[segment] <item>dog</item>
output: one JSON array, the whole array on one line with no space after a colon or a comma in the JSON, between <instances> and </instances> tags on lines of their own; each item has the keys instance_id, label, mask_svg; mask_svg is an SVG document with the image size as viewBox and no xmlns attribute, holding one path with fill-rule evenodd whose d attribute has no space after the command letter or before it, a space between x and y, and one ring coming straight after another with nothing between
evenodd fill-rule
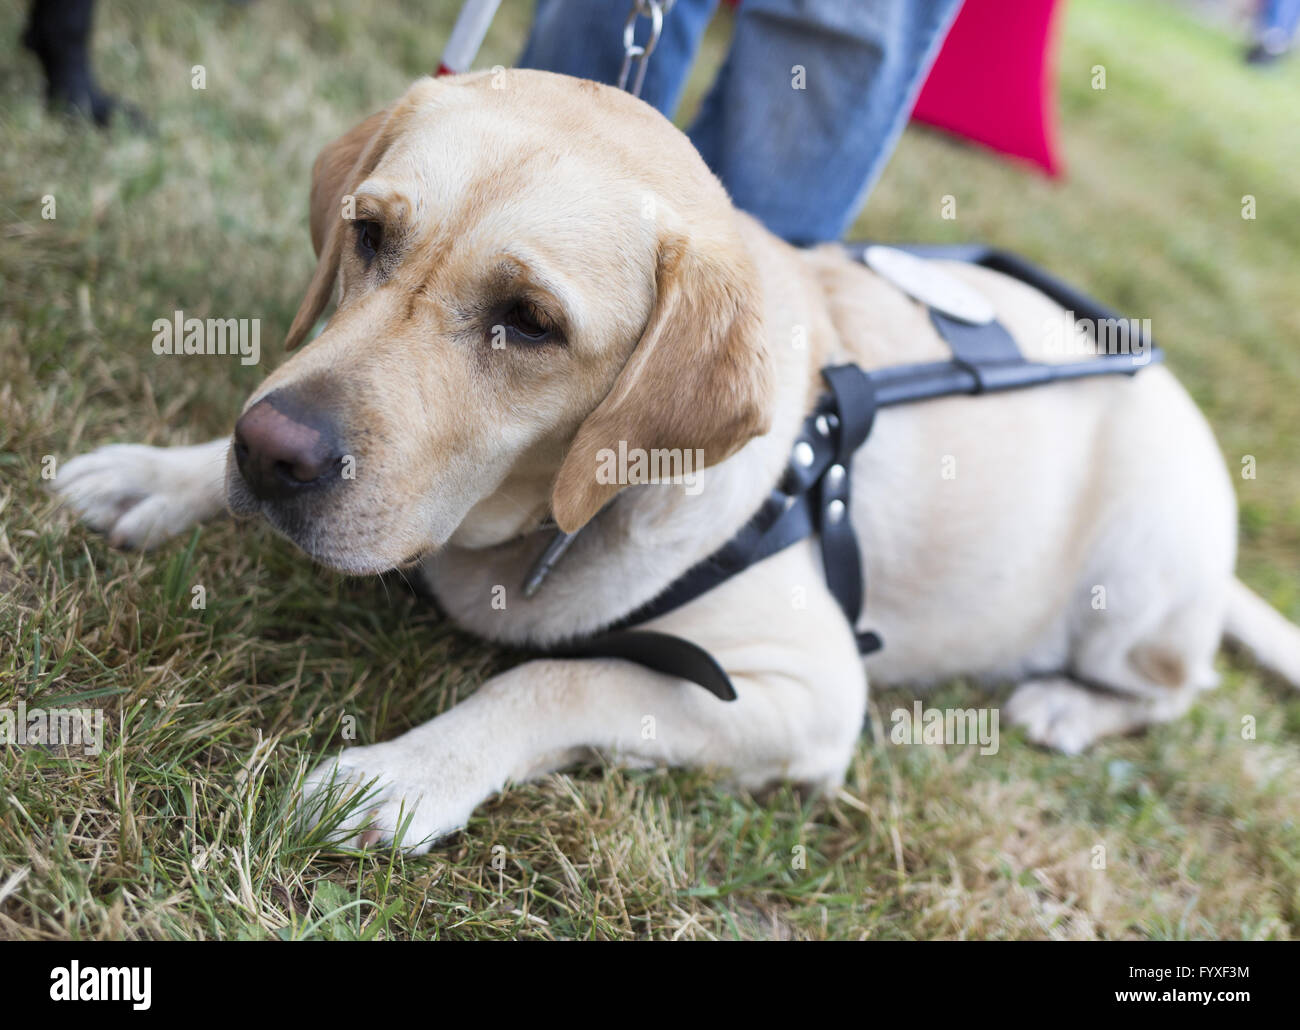
<instances>
[{"instance_id":1,"label":"dog","mask_svg":"<svg viewBox=\"0 0 1300 1030\"><path fill-rule=\"evenodd\" d=\"M782 476L801 424L823 390L818 370L848 360L868 369L950 356L921 306L839 248L793 249L736 209L685 137L651 107L611 87L522 69L426 80L325 148L314 166L310 232L319 262L286 339L289 350L304 342L335 295L338 305L319 336L270 375L244 406L233 436L193 447L108 446L69 461L56 480L62 500L115 544L146 548L227 507L239 518L262 518L322 565L356 575L401 568L422 579L451 620L492 642L538 648L597 631L639 607L737 533ZM1133 376L1092 378L984 398L957 397L883 410L853 465L852 523L862 544L869 600L859 628L879 629L887 646L865 661L827 585L813 539L791 546L647 625L707 647L733 681L739 698L727 704L693 684L616 658L537 658L488 680L466 701L389 743L347 748L308 776L303 811L338 785L372 784L372 798L340 828L355 847L394 842L417 854L460 827L491 794L598 753L619 764L715 767L745 790L788 780L826 791L841 783L865 719L868 681L922 687L958 676L1015 686L1004 712L1033 742L1066 752L1182 714L1216 679L1213 661L1225 633L1292 686L1300 685L1300 631L1235 579L1236 506L1229 476L1208 424L1170 372L1154 365ZM985 296L1028 357L1048 362L1041 329L1062 311L1030 287L985 269L955 263L945 269ZM595 475L603 456L622 447L703 454L700 490L670 482L625 484ZM557 527L580 534L534 598L518 587Z\"/></svg>"}]
</instances>

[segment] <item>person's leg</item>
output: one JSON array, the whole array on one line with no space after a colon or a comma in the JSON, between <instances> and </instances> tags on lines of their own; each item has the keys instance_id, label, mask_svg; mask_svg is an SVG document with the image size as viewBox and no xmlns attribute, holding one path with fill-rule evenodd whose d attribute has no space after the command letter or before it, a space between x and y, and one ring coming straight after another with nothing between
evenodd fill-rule
<instances>
[{"instance_id":1,"label":"person's leg","mask_svg":"<svg viewBox=\"0 0 1300 1030\"><path fill-rule=\"evenodd\" d=\"M916 97L962 0L741 0L731 50L689 136L741 208L755 215L773 232L793 242L805 244L840 238L880 173L907 122Z\"/></svg>"},{"instance_id":2,"label":"person's leg","mask_svg":"<svg viewBox=\"0 0 1300 1030\"><path fill-rule=\"evenodd\" d=\"M1300 0L1262 0L1256 26L1256 44L1248 54L1248 59L1257 63L1263 63L1281 56L1291 49L1300 23Z\"/></svg>"},{"instance_id":3,"label":"person's leg","mask_svg":"<svg viewBox=\"0 0 1300 1030\"><path fill-rule=\"evenodd\" d=\"M623 33L633 0L538 0L532 30L516 66L551 71L615 85L624 56ZM664 17L662 36L650 58L641 95L643 99L671 117L677 105L700 39L719 0L679 0ZM649 20L641 17L637 23L636 43L646 42Z\"/></svg>"},{"instance_id":4,"label":"person's leg","mask_svg":"<svg viewBox=\"0 0 1300 1030\"><path fill-rule=\"evenodd\" d=\"M46 77L48 101L52 107L65 107L94 120L99 125L106 125L116 104L113 98L101 92L95 84L89 58L89 50L94 0L32 0L23 42L39 59Z\"/></svg>"}]
</instances>

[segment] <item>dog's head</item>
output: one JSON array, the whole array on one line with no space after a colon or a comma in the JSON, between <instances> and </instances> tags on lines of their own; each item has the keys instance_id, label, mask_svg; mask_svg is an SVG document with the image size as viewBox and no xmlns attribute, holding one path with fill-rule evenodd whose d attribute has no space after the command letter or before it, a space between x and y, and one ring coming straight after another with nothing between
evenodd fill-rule
<instances>
[{"instance_id":1,"label":"dog's head","mask_svg":"<svg viewBox=\"0 0 1300 1030\"><path fill-rule=\"evenodd\" d=\"M343 571L376 572L408 563L448 542L471 547L492 545L537 528L549 514L567 532L583 526L622 486L598 474L605 449L700 449L706 466L721 461L766 429L771 374L752 271L726 194L681 133L649 106L617 90L543 72L511 71L420 81L394 106L369 118L321 152L313 172L311 230L319 264L288 335L288 348L302 343L337 290L338 307L321 334L278 369L251 398L238 422L227 472L228 501L236 515L260 514L319 561Z\"/></svg>"}]
</instances>

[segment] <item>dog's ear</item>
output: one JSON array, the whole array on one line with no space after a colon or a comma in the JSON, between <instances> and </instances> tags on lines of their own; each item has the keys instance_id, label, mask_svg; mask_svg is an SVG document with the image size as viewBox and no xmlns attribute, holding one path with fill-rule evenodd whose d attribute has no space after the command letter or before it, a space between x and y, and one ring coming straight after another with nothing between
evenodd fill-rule
<instances>
[{"instance_id":1,"label":"dog's ear","mask_svg":"<svg viewBox=\"0 0 1300 1030\"><path fill-rule=\"evenodd\" d=\"M621 440L630 448L701 450L704 466L716 464L768 429L772 381L771 360L764 334L753 265L738 239L700 241L672 231L660 240L656 280L656 301L639 342L606 397L582 423L562 463L553 489L552 510L557 525L566 532L574 532L591 519L624 484L598 482L602 450L617 451Z\"/></svg>"},{"instance_id":2,"label":"dog's ear","mask_svg":"<svg viewBox=\"0 0 1300 1030\"><path fill-rule=\"evenodd\" d=\"M314 164L310 203L310 222L312 242L318 261L315 272L286 337L286 349L291 350L302 342L328 303L338 273L342 240L346 225L342 208L342 200L373 171L392 138L392 109L386 109L370 116L322 150Z\"/></svg>"}]
</instances>

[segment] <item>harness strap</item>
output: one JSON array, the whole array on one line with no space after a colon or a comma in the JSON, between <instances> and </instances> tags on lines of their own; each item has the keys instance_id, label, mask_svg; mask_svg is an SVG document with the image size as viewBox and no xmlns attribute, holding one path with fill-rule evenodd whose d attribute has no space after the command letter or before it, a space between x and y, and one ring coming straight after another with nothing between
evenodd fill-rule
<instances>
[{"instance_id":1,"label":"harness strap","mask_svg":"<svg viewBox=\"0 0 1300 1030\"><path fill-rule=\"evenodd\" d=\"M953 353L953 364L972 375L975 383L972 393L982 393L997 389L1000 383L1014 377L1014 385L1030 385L1025 378L1027 363L1014 340L1002 324L996 321L982 325L970 325L932 308L929 313L932 322Z\"/></svg>"},{"instance_id":2,"label":"harness strap","mask_svg":"<svg viewBox=\"0 0 1300 1030\"><path fill-rule=\"evenodd\" d=\"M857 366L844 365L823 369L822 374L830 387L839 421L834 462L820 479L817 490L818 524L826 583L852 627L856 626L864 601L864 576L859 546L850 515L850 482L853 455L867 438L874 422L877 406L874 384ZM872 650L881 645L877 636Z\"/></svg>"},{"instance_id":3,"label":"harness strap","mask_svg":"<svg viewBox=\"0 0 1300 1030\"><path fill-rule=\"evenodd\" d=\"M548 656L560 658L579 658L606 657L624 659L659 672L698 684L723 701L735 701L737 694L729 678L714 657L705 649L680 637L648 630L621 630L605 632L550 651Z\"/></svg>"},{"instance_id":4,"label":"harness strap","mask_svg":"<svg viewBox=\"0 0 1300 1030\"><path fill-rule=\"evenodd\" d=\"M946 396L991 393L1063 380L1109 374L1132 374L1164 357L1152 340L1138 337L1140 360L1129 354L1102 354L1077 362L1047 364L1026 360L1008 331L996 320L974 325L930 306L929 317L952 351L952 360L887 367L868 372L850 363L821 370L830 390L812 411L795 441L786 474L754 516L726 545L687 571L657 597L601 633L549 651L553 657L611 657L625 659L666 674L697 683L722 700L735 700L736 692L724 670L706 650L675 635L631 628L685 605L750 566L814 534L818 535L827 585L848 620L862 655L880 649L882 641L874 632L857 632L856 625L864 607L865 575L850 511L852 459L869 435L879 408ZM908 248L929 257L968 260L1018 278L1082 317L1096 320L1116 318L1114 313L1015 256L985 248ZM532 592L568 543L557 538L545 554L556 553L529 577Z\"/></svg>"},{"instance_id":5,"label":"harness strap","mask_svg":"<svg viewBox=\"0 0 1300 1030\"><path fill-rule=\"evenodd\" d=\"M778 486L759 510L726 545L691 568L654 599L615 623L611 628L617 630L643 623L688 603L737 573L809 535L814 529L808 507L801 496L793 496Z\"/></svg>"}]
</instances>

